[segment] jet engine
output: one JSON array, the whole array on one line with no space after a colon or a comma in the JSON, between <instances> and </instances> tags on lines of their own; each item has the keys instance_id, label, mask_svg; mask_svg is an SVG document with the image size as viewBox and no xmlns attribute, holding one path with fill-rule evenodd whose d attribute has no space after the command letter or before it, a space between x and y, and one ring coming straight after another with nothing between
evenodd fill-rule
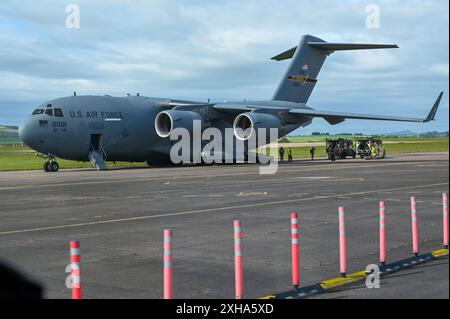
<instances>
[{"instance_id":1,"label":"jet engine","mask_svg":"<svg viewBox=\"0 0 450 319\"><path fill-rule=\"evenodd\" d=\"M235 119L233 125L234 134L236 138L240 140L245 141L251 138L254 133L259 134L258 129L265 129L265 138L268 143L270 139L270 128L277 128L279 131L281 127L281 121L275 116L270 114L249 112L251 113L243 113L238 115Z\"/></svg>"},{"instance_id":2,"label":"jet engine","mask_svg":"<svg viewBox=\"0 0 450 319\"><path fill-rule=\"evenodd\" d=\"M161 138L165 138L169 137L173 130L177 128L183 128L189 131L192 137L192 134L195 120L199 121L201 128L202 126L202 119L201 115L195 112L188 111L174 110L166 110L168 111L163 111L158 114L155 119L155 129L157 133Z\"/></svg>"}]
</instances>

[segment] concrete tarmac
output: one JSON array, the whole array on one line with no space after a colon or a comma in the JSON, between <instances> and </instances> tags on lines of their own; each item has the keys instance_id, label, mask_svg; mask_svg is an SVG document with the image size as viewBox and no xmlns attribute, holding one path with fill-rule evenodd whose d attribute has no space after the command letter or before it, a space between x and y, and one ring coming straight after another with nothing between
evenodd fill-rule
<instances>
[{"instance_id":1,"label":"concrete tarmac","mask_svg":"<svg viewBox=\"0 0 450 319\"><path fill-rule=\"evenodd\" d=\"M81 240L82 278L85 298L161 298L163 283L162 246L163 230L169 228L174 231L174 298L234 298L234 282L233 219L242 220L244 255L245 298L253 298L290 289L290 212L299 212L300 229L302 285L308 285L337 276L339 272L338 241L338 206L345 206L348 241L349 272L359 271L378 260L378 200L386 200L388 251L389 262L412 255L411 238L410 196L417 196L421 253L442 248L442 192L449 192L449 153L398 155L385 160L302 161L281 164L276 175L259 175L259 165L240 165L163 168L130 168L98 172L92 169L61 170L57 173L45 173L40 171L0 172L0 257L11 262L44 285L47 298L70 298L70 292L65 286L65 269L69 262L69 240ZM360 286L318 297L328 298L449 298L448 259L433 262L384 278L379 289L370 289Z\"/></svg>"}]
</instances>

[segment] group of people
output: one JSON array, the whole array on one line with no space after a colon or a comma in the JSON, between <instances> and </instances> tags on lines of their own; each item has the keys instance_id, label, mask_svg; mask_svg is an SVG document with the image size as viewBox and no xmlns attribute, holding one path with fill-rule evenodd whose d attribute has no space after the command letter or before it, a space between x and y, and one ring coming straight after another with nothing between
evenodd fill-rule
<instances>
[{"instance_id":1,"label":"group of people","mask_svg":"<svg viewBox=\"0 0 450 319\"><path fill-rule=\"evenodd\" d=\"M359 144L358 149L363 152L364 152L366 159L373 159L386 158L386 153L385 149L382 145L381 143L378 143L374 141L367 143L364 141Z\"/></svg>"},{"instance_id":2,"label":"group of people","mask_svg":"<svg viewBox=\"0 0 450 319\"><path fill-rule=\"evenodd\" d=\"M284 159L285 149L281 146L279 149L279 157L280 161L284 161ZM291 148L289 146L287 152L288 158L288 162L292 162L293 161L292 152ZM310 150L311 160L314 160L315 152L315 148L313 145Z\"/></svg>"},{"instance_id":3,"label":"group of people","mask_svg":"<svg viewBox=\"0 0 450 319\"><path fill-rule=\"evenodd\" d=\"M374 143L370 145L370 158L373 159L381 158L385 158L386 156L385 148L380 145Z\"/></svg>"},{"instance_id":4,"label":"group of people","mask_svg":"<svg viewBox=\"0 0 450 319\"><path fill-rule=\"evenodd\" d=\"M279 157L280 161L284 161L284 159L285 149L282 147L280 147L279 152ZM290 147L289 147L287 151L288 157L288 161L291 162L293 160L292 155L292 151Z\"/></svg>"}]
</instances>

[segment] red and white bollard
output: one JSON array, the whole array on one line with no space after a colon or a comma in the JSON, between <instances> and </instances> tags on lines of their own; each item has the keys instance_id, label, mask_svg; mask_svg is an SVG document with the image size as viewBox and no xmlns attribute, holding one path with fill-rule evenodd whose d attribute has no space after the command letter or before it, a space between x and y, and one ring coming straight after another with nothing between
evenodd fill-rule
<instances>
[{"instance_id":1,"label":"red and white bollard","mask_svg":"<svg viewBox=\"0 0 450 319\"><path fill-rule=\"evenodd\" d=\"M300 281L300 277L299 256L299 248L300 250L299 241L299 233L298 218L298 214L292 212L291 217L291 234L292 256L292 283L295 289L299 288Z\"/></svg>"},{"instance_id":2,"label":"red and white bollard","mask_svg":"<svg viewBox=\"0 0 450 319\"><path fill-rule=\"evenodd\" d=\"M447 193L443 193L443 244L446 249L448 249L449 233L449 228L448 209L448 195Z\"/></svg>"},{"instance_id":3,"label":"red and white bollard","mask_svg":"<svg viewBox=\"0 0 450 319\"><path fill-rule=\"evenodd\" d=\"M164 230L164 242L163 246L164 252L164 299L173 299L173 283L172 276L173 278L172 263L172 230Z\"/></svg>"},{"instance_id":4,"label":"red and white bollard","mask_svg":"<svg viewBox=\"0 0 450 319\"><path fill-rule=\"evenodd\" d=\"M419 253L419 244L418 225L416 200L415 196L410 198L411 202L411 208L412 228L413 248L413 252L416 257Z\"/></svg>"},{"instance_id":5,"label":"red and white bollard","mask_svg":"<svg viewBox=\"0 0 450 319\"><path fill-rule=\"evenodd\" d=\"M72 299L82 299L81 275L80 266L80 241L70 241L70 251L71 269L72 291Z\"/></svg>"},{"instance_id":6,"label":"red and white bollard","mask_svg":"<svg viewBox=\"0 0 450 319\"><path fill-rule=\"evenodd\" d=\"M379 227L380 237L379 235L380 243L380 263L383 267L386 263L386 220L385 209L385 205L384 201L380 201L379 206Z\"/></svg>"},{"instance_id":7,"label":"red and white bollard","mask_svg":"<svg viewBox=\"0 0 450 319\"><path fill-rule=\"evenodd\" d=\"M339 233L340 255L340 272L343 277L345 277L347 272L347 254L346 241L346 237L345 220L344 207L339 207Z\"/></svg>"},{"instance_id":8,"label":"red and white bollard","mask_svg":"<svg viewBox=\"0 0 450 319\"><path fill-rule=\"evenodd\" d=\"M234 220L234 240L235 262L235 299L243 299L244 290L243 277L243 264L242 245L241 224L239 220Z\"/></svg>"}]
</instances>

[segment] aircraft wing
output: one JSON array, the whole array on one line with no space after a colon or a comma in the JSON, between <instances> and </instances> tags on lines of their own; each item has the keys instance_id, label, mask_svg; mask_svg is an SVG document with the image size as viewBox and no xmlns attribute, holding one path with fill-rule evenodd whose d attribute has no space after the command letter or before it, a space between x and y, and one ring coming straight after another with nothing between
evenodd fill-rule
<instances>
[{"instance_id":1,"label":"aircraft wing","mask_svg":"<svg viewBox=\"0 0 450 319\"><path fill-rule=\"evenodd\" d=\"M322 117L332 125L340 123L348 119L376 120L391 121L397 121L410 122L425 123L434 120L437 111L444 93L441 92L426 118L416 118L396 116L378 115L351 113L318 110L307 107L303 108L275 107L259 105L231 104L217 104L212 107L223 112L236 113L246 112L256 110L275 111L288 110L290 114L301 116L316 117Z\"/></svg>"},{"instance_id":2,"label":"aircraft wing","mask_svg":"<svg viewBox=\"0 0 450 319\"><path fill-rule=\"evenodd\" d=\"M352 113L337 112L323 111L311 109L291 109L289 113L297 115L302 115L316 117L321 117L325 119L331 123L329 124L336 124L348 119L378 120L389 121L395 121L412 122L425 123L434 120L437 111L443 95L443 92L441 92L426 118L415 118L395 116L375 115Z\"/></svg>"}]
</instances>

